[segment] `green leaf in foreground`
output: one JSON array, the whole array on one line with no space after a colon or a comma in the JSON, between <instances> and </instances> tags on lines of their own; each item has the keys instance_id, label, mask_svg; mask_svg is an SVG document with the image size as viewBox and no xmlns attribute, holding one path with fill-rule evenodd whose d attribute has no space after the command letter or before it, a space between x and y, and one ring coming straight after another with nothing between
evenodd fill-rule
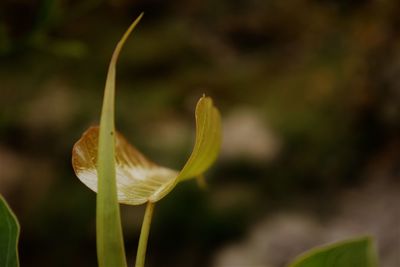
<instances>
[{"instance_id":1,"label":"green leaf in foreground","mask_svg":"<svg viewBox=\"0 0 400 267\"><path fill-rule=\"evenodd\" d=\"M101 116L98 145L97 158L98 188L96 214L96 226L97 248L98 261L100 267L122 267L127 266L122 231L116 185L115 154L115 132L114 113L115 83L116 63L122 47L131 32L140 20L142 16L142 13L132 24L119 42L114 52L109 66L105 89Z\"/></svg>"},{"instance_id":2,"label":"green leaf in foreground","mask_svg":"<svg viewBox=\"0 0 400 267\"><path fill-rule=\"evenodd\" d=\"M290 265L287 267L376 267L376 257L371 238L367 237L354 239L336 243L318 248L313 249L300 256Z\"/></svg>"},{"instance_id":3,"label":"green leaf in foreground","mask_svg":"<svg viewBox=\"0 0 400 267\"><path fill-rule=\"evenodd\" d=\"M5 267L14 267L19 266L18 251L19 226L18 222L15 215L13 213L2 196L0 194L0 266Z\"/></svg>"}]
</instances>

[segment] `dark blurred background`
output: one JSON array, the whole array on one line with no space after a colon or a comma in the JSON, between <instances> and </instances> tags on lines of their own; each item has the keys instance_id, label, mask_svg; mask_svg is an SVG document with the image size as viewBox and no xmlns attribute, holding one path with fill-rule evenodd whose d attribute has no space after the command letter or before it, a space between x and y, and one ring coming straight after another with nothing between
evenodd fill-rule
<instances>
[{"instance_id":1,"label":"dark blurred background","mask_svg":"<svg viewBox=\"0 0 400 267\"><path fill-rule=\"evenodd\" d=\"M282 267L297 254L317 245L354 236L369 234L376 239L383 267L400 267L400 2L395 0L366 1L298 0L291 1L265 0L176 1L146 0L0 0L0 191L10 203L21 223L20 253L22 266L96 266L95 227L95 195L76 178L71 167L71 150L74 143L88 126L98 123L107 68L114 46L130 23L144 10L145 16L123 49L117 72L117 127L138 148L156 162L178 169L184 164L192 148L194 137L194 106L203 93L213 97L223 116L224 139L220 159L207 174L208 190L200 190L194 181L181 184L157 205L149 242L147 266L181 267ZM131 266L134 259L144 207L121 206L127 253Z\"/></svg>"}]
</instances>

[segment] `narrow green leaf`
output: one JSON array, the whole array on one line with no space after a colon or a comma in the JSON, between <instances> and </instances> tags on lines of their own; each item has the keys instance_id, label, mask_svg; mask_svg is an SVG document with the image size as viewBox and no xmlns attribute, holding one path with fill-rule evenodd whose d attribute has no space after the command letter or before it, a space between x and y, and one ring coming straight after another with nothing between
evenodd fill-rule
<instances>
[{"instance_id":1,"label":"narrow green leaf","mask_svg":"<svg viewBox=\"0 0 400 267\"><path fill-rule=\"evenodd\" d=\"M371 238L367 237L359 238L336 243L318 248L313 249L298 257L289 267L376 267L376 257Z\"/></svg>"},{"instance_id":2,"label":"narrow green leaf","mask_svg":"<svg viewBox=\"0 0 400 267\"><path fill-rule=\"evenodd\" d=\"M5 267L19 267L18 250L18 241L20 228L16 217L2 196L0 194L0 266Z\"/></svg>"},{"instance_id":3,"label":"narrow green leaf","mask_svg":"<svg viewBox=\"0 0 400 267\"><path fill-rule=\"evenodd\" d=\"M97 207L96 211L97 249L98 261L100 267L123 267L127 266L120 218L119 204L117 198L115 160L115 128L114 115L115 81L116 65L119 54L128 36L140 20L142 16L142 13L131 25L117 45L112 57L109 67L105 88L101 117L99 135L97 164L98 182Z\"/></svg>"}]
</instances>

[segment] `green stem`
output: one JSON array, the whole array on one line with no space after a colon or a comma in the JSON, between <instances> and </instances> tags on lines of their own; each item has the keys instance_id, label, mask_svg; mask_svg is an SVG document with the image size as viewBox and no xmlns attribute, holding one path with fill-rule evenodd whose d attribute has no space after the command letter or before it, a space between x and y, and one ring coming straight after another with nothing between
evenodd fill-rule
<instances>
[{"instance_id":1,"label":"green stem","mask_svg":"<svg viewBox=\"0 0 400 267\"><path fill-rule=\"evenodd\" d=\"M144 267L146 252L147 245L150 227L154 208L155 204L149 201L147 204L143 221L140 235L138 247L137 252L135 267Z\"/></svg>"}]
</instances>

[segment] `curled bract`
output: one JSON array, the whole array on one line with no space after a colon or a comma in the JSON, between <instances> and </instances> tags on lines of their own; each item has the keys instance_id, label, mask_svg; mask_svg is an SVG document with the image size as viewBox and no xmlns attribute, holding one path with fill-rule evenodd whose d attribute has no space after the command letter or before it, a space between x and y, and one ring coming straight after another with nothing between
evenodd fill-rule
<instances>
[{"instance_id":1,"label":"curled bract","mask_svg":"<svg viewBox=\"0 0 400 267\"><path fill-rule=\"evenodd\" d=\"M155 202L161 199L173 189L178 182L199 176L210 167L216 159L219 152L221 140L221 124L219 112L214 105L211 98L203 96L197 103L195 114L196 120L196 138L194 148L188 160L180 172L158 165L148 159L130 144L120 133L116 132L115 137L115 163L118 202L133 205L137 205L149 202ZM99 129L98 127L90 127L76 143L73 148L72 161L74 170L79 179L92 190L97 192L98 181L97 168Z\"/></svg>"}]
</instances>

